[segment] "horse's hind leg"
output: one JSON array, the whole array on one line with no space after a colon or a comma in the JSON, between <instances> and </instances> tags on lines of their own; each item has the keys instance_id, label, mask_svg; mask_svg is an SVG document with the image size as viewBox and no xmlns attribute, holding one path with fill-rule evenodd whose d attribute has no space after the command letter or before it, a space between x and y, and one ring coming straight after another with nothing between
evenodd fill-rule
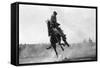
<instances>
[{"instance_id":1,"label":"horse's hind leg","mask_svg":"<svg viewBox=\"0 0 100 68\"><path fill-rule=\"evenodd\" d=\"M57 58L58 56L58 54L56 48L54 48Z\"/></svg>"},{"instance_id":2,"label":"horse's hind leg","mask_svg":"<svg viewBox=\"0 0 100 68\"><path fill-rule=\"evenodd\" d=\"M57 57L58 57L58 54L56 48L56 44L52 44Z\"/></svg>"}]
</instances>

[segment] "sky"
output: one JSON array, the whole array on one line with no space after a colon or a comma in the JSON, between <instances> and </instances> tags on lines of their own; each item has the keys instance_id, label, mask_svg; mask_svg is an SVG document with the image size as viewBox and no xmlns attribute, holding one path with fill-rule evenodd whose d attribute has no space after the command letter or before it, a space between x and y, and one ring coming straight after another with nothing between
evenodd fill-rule
<instances>
[{"instance_id":1,"label":"sky","mask_svg":"<svg viewBox=\"0 0 100 68\"><path fill-rule=\"evenodd\" d=\"M94 41L95 41L96 31L96 11L95 9L83 8L67 7L61 7L51 6L47 6L31 5L20 5L19 8L19 44L25 44L23 43L31 44L46 43L50 43L50 39L48 35L48 32L47 25L46 21L49 20L53 12L53 11L57 11L57 19L58 23L62 24L60 26L61 28L64 32L66 34L67 40L69 43L77 43L81 42L85 39L89 39L90 38Z\"/></svg>"}]
</instances>

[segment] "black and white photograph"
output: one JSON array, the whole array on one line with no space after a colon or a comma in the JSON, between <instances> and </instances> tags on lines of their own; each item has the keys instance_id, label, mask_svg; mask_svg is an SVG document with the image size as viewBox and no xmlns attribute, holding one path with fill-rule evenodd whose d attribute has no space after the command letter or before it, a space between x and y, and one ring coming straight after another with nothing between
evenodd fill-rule
<instances>
[{"instance_id":1,"label":"black and white photograph","mask_svg":"<svg viewBox=\"0 0 100 68\"><path fill-rule=\"evenodd\" d=\"M39 63L58 62L63 62L82 61L88 61L95 60L97 59L96 48L96 10L95 8L73 7L69 6L67 7L57 6L33 5L23 4L19 4L19 64Z\"/></svg>"}]
</instances>

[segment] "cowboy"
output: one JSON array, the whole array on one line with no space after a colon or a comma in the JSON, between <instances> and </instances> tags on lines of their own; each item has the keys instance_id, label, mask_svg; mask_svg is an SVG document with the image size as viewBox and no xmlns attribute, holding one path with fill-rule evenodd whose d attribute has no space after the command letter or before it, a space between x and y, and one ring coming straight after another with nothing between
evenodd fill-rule
<instances>
[{"instance_id":1,"label":"cowboy","mask_svg":"<svg viewBox=\"0 0 100 68\"><path fill-rule=\"evenodd\" d=\"M57 17L56 19L57 13L58 12L54 11L52 17L51 15L50 23L51 21L51 26L55 28L57 26L61 24L57 23Z\"/></svg>"},{"instance_id":2,"label":"cowboy","mask_svg":"<svg viewBox=\"0 0 100 68\"><path fill-rule=\"evenodd\" d=\"M51 34L56 33L56 34L60 34L59 38L60 37L62 37L62 39L66 45L67 44L69 46L66 40L66 36L63 32L63 30L59 27L60 25L61 24L57 23L57 18L56 20L57 13L58 12L54 11L52 16L51 17L50 21L48 21L48 25L49 29L48 27L49 32L49 36L51 36ZM47 48L48 49L52 48L51 47L51 46ZM56 32L53 32L54 31Z\"/></svg>"}]
</instances>

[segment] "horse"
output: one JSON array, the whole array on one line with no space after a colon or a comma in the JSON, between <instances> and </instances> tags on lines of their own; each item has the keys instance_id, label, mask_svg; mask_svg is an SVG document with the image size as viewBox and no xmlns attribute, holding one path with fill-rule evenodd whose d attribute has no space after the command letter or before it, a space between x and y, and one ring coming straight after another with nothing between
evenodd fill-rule
<instances>
[{"instance_id":1,"label":"horse","mask_svg":"<svg viewBox=\"0 0 100 68\"><path fill-rule=\"evenodd\" d=\"M61 49L64 51L64 49L60 44L61 39L60 35L54 31L53 31L50 38L51 45L53 48L55 52L57 57L58 57L58 54L56 48L57 42L59 46L60 45Z\"/></svg>"},{"instance_id":2,"label":"horse","mask_svg":"<svg viewBox=\"0 0 100 68\"><path fill-rule=\"evenodd\" d=\"M62 45L65 46L66 43L69 47L69 45L66 41L66 39L65 35L61 34L62 32L58 30L62 30L61 29L56 27L57 28L51 27L49 25L49 30L50 32L49 33L51 45L49 48L46 49L50 49L52 46L58 58L58 54L56 49L56 45L58 42L58 46L59 44L62 50L63 52L64 50L64 48L63 49ZM61 42L61 38L63 40L65 44L63 44ZM50 24L49 20L48 23Z\"/></svg>"}]
</instances>

